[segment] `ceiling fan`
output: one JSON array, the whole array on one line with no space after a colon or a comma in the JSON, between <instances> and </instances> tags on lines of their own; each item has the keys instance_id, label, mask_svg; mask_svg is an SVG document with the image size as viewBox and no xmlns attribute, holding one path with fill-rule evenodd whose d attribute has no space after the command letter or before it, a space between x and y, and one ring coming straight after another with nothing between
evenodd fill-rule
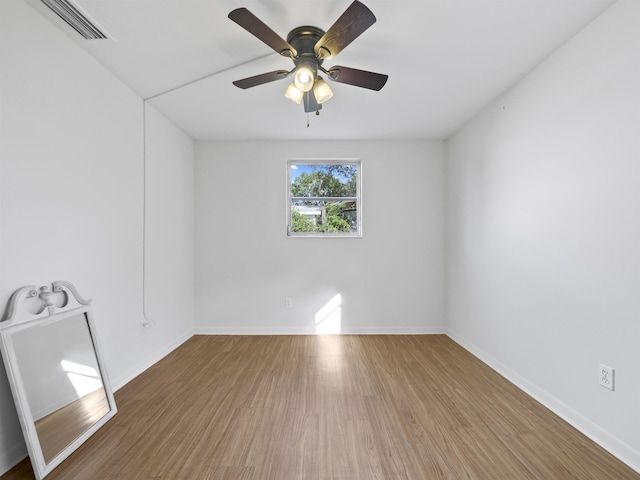
<instances>
[{"instance_id":1,"label":"ceiling fan","mask_svg":"<svg viewBox=\"0 0 640 480\"><path fill-rule=\"evenodd\" d=\"M337 65L326 70L322 65L324 61L336 55L376 22L376 18L369 8L360 2L355 0L326 32L315 26L301 26L290 31L286 41L246 8L239 8L230 12L228 17L281 55L291 58L294 64L293 70L277 70L232 82L238 87L245 89L285 78L293 74L293 81L286 90L285 96L299 105L304 100L304 112L319 112L323 104L334 95L329 86L319 74L321 72L333 81L378 91L383 87L388 79L387 75Z\"/></svg>"}]
</instances>

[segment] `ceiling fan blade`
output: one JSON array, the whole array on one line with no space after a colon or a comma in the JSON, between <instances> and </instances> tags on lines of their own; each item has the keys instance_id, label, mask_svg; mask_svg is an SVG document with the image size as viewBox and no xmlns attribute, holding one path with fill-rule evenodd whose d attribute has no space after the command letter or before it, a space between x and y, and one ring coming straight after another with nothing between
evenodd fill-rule
<instances>
[{"instance_id":1,"label":"ceiling fan blade","mask_svg":"<svg viewBox=\"0 0 640 480\"><path fill-rule=\"evenodd\" d=\"M385 85L388 79L388 75L340 66L334 66L328 72L328 76L334 81L347 84L378 91Z\"/></svg>"},{"instance_id":2,"label":"ceiling fan blade","mask_svg":"<svg viewBox=\"0 0 640 480\"><path fill-rule=\"evenodd\" d=\"M318 41L314 47L315 53L321 58L325 58L329 56L335 56L360 35L376 22L376 18L369 8L360 2L355 0L330 28L326 32Z\"/></svg>"},{"instance_id":3,"label":"ceiling fan blade","mask_svg":"<svg viewBox=\"0 0 640 480\"><path fill-rule=\"evenodd\" d=\"M233 21L273 49L278 53L284 56L297 55L296 50L287 42L246 8L242 7L234 10L228 14L228 18Z\"/></svg>"},{"instance_id":4,"label":"ceiling fan blade","mask_svg":"<svg viewBox=\"0 0 640 480\"><path fill-rule=\"evenodd\" d=\"M278 70L246 78L231 82L236 86L240 88L245 89L249 88L274 81L284 78L289 75L290 72L285 70Z\"/></svg>"}]
</instances>

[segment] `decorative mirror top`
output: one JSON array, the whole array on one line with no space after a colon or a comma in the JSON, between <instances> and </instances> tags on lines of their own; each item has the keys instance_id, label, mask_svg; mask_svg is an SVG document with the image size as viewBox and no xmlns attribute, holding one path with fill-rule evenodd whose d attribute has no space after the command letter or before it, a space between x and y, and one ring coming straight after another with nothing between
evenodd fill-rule
<instances>
[{"instance_id":1,"label":"decorative mirror top","mask_svg":"<svg viewBox=\"0 0 640 480\"><path fill-rule=\"evenodd\" d=\"M92 300L85 300L79 293L73 284L66 281L54 281L51 289L47 286L35 287L37 286L26 286L19 289L13 294L9 302L5 321L0 326L5 327L18 324L31 319L40 315L47 310L49 315L53 315L58 310L72 307L71 300L74 300L77 305L89 305Z\"/></svg>"}]
</instances>

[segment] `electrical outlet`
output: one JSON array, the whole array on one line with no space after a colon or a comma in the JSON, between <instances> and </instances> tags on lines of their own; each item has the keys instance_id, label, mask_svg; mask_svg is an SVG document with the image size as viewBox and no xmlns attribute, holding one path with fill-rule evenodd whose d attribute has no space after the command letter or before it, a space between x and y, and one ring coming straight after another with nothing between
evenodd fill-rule
<instances>
[{"instance_id":1,"label":"electrical outlet","mask_svg":"<svg viewBox=\"0 0 640 480\"><path fill-rule=\"evenodd\" d=\"M615 386L614 382L615 378L615 370L611 367L601 364L600 363L598 372L599 384L605 388L613 391Z\"/></svg>"},{"instance_id":2,"label":"electrical outlet","mask_svg":"<svg viewBox=\"0 0 640 480\"><path fill-rule=\"evenodd\" d=\"M291 298L285 298L285 308L289 309L293 308L293 299Z\"/></svg>"}]
</instances>

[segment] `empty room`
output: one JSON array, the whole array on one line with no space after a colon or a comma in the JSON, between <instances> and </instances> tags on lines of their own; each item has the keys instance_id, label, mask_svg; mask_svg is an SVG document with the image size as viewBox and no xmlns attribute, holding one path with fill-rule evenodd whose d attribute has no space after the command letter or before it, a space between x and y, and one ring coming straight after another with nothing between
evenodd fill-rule
<instances>
[{"instance_id":1,"label":"empty room","mask_svg":"<svg viewBox=\"0 0 640 480\"><path fill-rule=\"evenodd\" d=\"M0 0L0 384L0 479L104 480L165 479L287 480L640 479L640 37L640 3L636 0L354 0L320 2L307 0Z\"/></svg>"}]
</instances>

